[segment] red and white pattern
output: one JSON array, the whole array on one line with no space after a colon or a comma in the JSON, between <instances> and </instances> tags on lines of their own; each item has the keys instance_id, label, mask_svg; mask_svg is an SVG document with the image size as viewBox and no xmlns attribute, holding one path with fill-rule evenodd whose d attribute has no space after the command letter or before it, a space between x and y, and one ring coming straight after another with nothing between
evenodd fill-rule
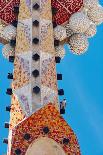
<instances>
[{"instance_id":1,"label":"red and white pattern","mask_svg":"<svg viewBox=\"0 0 103 155\"><path fill-rule=\"evenodd\" d=\"M21 0L8 0L6 3L6 0L1 0L0 3L0 19L7 23L8 24L12 22L14 19L15 21L17 17L16 16L13 12L13 10L14 6L15 6L19 5L20 1Z\"/></svg>"},{"instance_id":2,"label":"red and white pattern","mask_svg":"<svg viewBox=\"0 0 103 155\"><path fill-rule=\"evenodd\" d=\"M52 1L52 7L57 9L58 10L56 14L55 16L54 14L53 21L54 21L59 25L64 23L69 20L70 16L74 13L81 9L81 8L83 5L83 0L55 0L57 1L53 0Z\"/></svg>"}]
</instances>

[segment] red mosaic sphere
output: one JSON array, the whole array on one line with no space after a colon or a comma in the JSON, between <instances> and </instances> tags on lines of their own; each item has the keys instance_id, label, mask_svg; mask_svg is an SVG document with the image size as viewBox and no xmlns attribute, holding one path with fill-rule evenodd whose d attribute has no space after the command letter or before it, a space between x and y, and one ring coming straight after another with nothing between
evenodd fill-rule
<instances>
[{"instance_id":1,"label":"red mosaic sphere","mask_svg":"<svg viewBox=\"0 0 103 155\"><path fill-rule=\"evenodd\" d=\"M53 21L57 23L56 24L60 25L68 21L71 15L76 12L80 10L82 8L83 4L83 0L52 0L52 7L56 9L57 9L56 15L55 13L53 16Z\"/></svg>"},{"instance_id":2,"label":"red mosaic sphere","mask_svg":"<svg viewBox=\"0 0 103 155\"><path fill-rule=\"evenodd\" d=\"M7 1L1 0L0 3L0 19L4 21L4 22L8 24L12 23L12 21L16 20L17 17L13 11L14 7L19 5L20 4L20 0L11 0Z\"/></svg>"}]
</instances>

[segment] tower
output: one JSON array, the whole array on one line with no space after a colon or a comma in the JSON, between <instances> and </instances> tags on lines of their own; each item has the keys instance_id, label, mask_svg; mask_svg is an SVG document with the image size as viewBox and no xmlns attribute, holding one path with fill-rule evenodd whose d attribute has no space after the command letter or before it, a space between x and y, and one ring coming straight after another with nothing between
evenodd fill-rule
<instances>
[{"instance_id":1,"label":"tower","mask_svg":"<svg viewBox=\"0 0 103 155\"><path fill-rule=\"evenodd\" d=\"M72 13L73 15L77 12L80 11L83 6L83 0L74 0L72 4L68 1L64 1L60 0L56 1L52 0L21 0L20 2L15 0L11 1L2 2L2 14L0 14L1 20L1 32L0 34L2 39L1 41L5 44L3 51L4 56L10 61L14 63L14 69L12 74L8 74L8 78L12 80L11 87L7 89L7 94L11 96L11 106L6 108L10 113L10 120L9 124L5 124L6 127L9 128L9 132L8 141L6 138L4 142L8 143L8 155L41 155L45 154L56 155L81 155L80 150L78 142L76 137L73 131L63 118L60 113L60 107L59 102L58 95L64 95L64 91L62 88L58 88L57 84L57 80L63 79L62 78L61 74L57 74L56 69L56 63L60 62L64 55L63 43L69 42L72 50L77 54L81 54L87 48L88 44L86 36L82 31L89 28L91 24L90 25L88 17L84 20L87 24L83 29L81 25L75 27L73 24L75 23L75 17L72 21ZM69 18L70 20L70 24L74 26L73 31L68 23ZM75 33L77 29L80 33ZM10 16L7 18L8 11ZM8 6L10 7L9 11L7 10ZM79 45L78 43L78 39L80 39ZM7 12L5 12L5 7ZM76 15L78 19L78 15L76 14ZM83 13L83 18L85 15Z\"/></svg>"}]
</instances>

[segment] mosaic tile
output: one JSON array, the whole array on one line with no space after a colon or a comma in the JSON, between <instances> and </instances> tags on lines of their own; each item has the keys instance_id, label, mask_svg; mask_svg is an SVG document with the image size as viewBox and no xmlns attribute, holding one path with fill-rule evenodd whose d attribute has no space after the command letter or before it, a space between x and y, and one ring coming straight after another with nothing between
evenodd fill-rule
<instances>
[{"instance_id":1,"label":"mosaic tile","mask_svg":"<svg viewBox=\"0 0 103 155\"><path fill-rule=\"evenodd\" d=\"M56 74L55 59L53 58L50 60L49 58L50 61L47 67L48 68L44 70L45 67L42 65L42 69L43 67L42 71L41 80L41 84L46 86L52 89L57 91L57 79Z\"/></svg>"},{"instance_id":2,"label":"mosaic tile","mask_svg":"<svg viewBox=\"0 0 103 155\"><path fill-rule=\"evenodd\" d=\"M28 68L29 66L29 62L23 59L21 59L18 57L15 58L14 67L14 72L12 86L13 89L17 89L27 84L28 82L29 84L30 76L30 69Z\"/></svg>"},{"instance_id":3,"label":"mosaic tile","mask_svg":"<svg viewBox=\"0 0 103 155\"><path fill-rule=\"evenodd\" d=\"M24 30L25 29L20 26L18 26L17 31L17 36L16 41L17 39L16 44L16 50L15 48L16 53L21 53L30 51L30 45L28 39L26 37ZM21 43L22 43L22 44L21 45Z\"/></svg>"},{"instance_id":4,"label":"mosaic tile","mask_svg":"<svg viewBox=\"0 0 103 155\"><path fill-rule=\"evenodd\" d=\"M17 95L19 102L26 116L29 116L31 114L32 110L32 104L31 106L32 102L32 98L31 89L31 84L27 84L29 85L26 85L18 89L14 90L13 89L13 93Z\"/></svg>"},{"instance_id":5,"label":"mosaic tile","mask_svg":"<svg viewBox=\"0 0 103 155\"><path fill-rule=\"evenodd\" d=\"M31 13L30 10L27 5L29 4L25 4L28 2L25 0L21 0L20 5L19 13L18 20L30 19L29 18L31 17Z\"/></svg>"},{"instance_id":6,"label":"mosaic tile","mask_svg":"<svg viewBox=\"0 0 103 155\"><path fill-rule=\"evenodd\" d=\"M12 97L11 103L11 107L10 120L10 131L12 129L18 124L25 118L25 114L23 112L21 108L21 106L18 100L16 95L13 94Z\"/></svg>"},{"instance_id":7,"label":"mosaic tile","mask_svg":"<svg viewBox=\"0 0 103 155\"><path fill-rule=\"evenodd\" d=\"M30 116L30 117L23 121L13 129L13 132L12 137L13 135L12 142L12 149L11 151L12 155L15 155L14 151L16 150L14 149L20 148L21 150L21 155L24 155L26 152L30 144L34 141L41 137L45 137L51 138L59 144L64 150L68 155L74 155L72 154L81 155L79 146L77 140L77 139L74 133L70 127L64 120L60 115L58 111L56 109L52 104L48 104L40 110L38 111L34 114ZM46 127L44 126L48 126L48 127L50 131L47 136L43 132L43 127ZM69 139L69 145L64 145L63 146L62 141L64 137ZM23 137L25 133L29 133L31 138L26 142Z\"/></svg>"},{"instance_id":8,"label":"mosaic tile","mask_svg":"<svg viewBox=\"0 0 103 155\"><path fill-rule=\"evenodd\" d=\"M43 38L44 40L46 36L47 38L48 32L48 28L49 30L52 26L52 22L49 20L41 19L40 22L40 38L42 42Z\"/></svg>"},{"instance_id":9,"label":"mosaic tile","mask_svg":"<svg viewBox=\"0 0 103 155\"><path fill-rule=\"evenodd\" d=\"M58 100L55 100L58 94L56 93L58 92L46 86L42 86L41 89L41 96L42 94L41 98L41 102L43 105L43 106L49 102L53 103Z\"/></svg>"},{"instance_id":10,"label":"mosaic tile","mask_svg":"<svg viewBox=\"0 0 103 155\"><path fill-rule=\"evenodd\" d=\"M54 21L59 25L63 24L64 23L69 20L70 16L74 13L81 9L81 8L83 5L83 0L55 0L57 1L53 0L52 1L52 7L56 8L57 9L57 13L53 16L53 21Z\"/></svg>"},{"instance_id":11,"label":"mosaic tile","mask_svg":"<svg viewBox=\"0 0 103 155\"><path fill-rule=\"evenodd\" d=\"M46 74L46 72L48 69L48 65L51 63L52 59L53 58L49 58L49 59L42 60L41 65L41 72L42 76L44 74Z\"/></svg>"},{"instance_id":12,"label":"mosaic tile","mask_svg":"<svg viewBox=\"0 0 103 155\"><path fill-rule=\"evenodd\" d=\"M30 44L32 43L32 19L30 17L30 19L19 21L19 26L23 28L25 35Z\"/></svg>"},{"instance_id":13,"label":"mosaic tile","mask_svg":"<svg viewBox=\"0 0 103 155\"><path fill-rule=\"evenodd\" d=\"M42 34L40 36L40 50L44 52L53 54L55 52L54 49L54 45L53 32L52 25L48 28L47 35L46 34L45 39L41 38ZM48 38L49 35L49 40Z\"/></svg>"},{"instance_id":14,"label":"mosaic tile","mask_svg":"<svg viewBox=\"0 0 103 155\"><path fill-rule=\"evenodd\" d=\"M0 3L0 19L1 19L7 23L8 23L8 24L17 19L16 15L12 12L14 11L12 11L15 5L19 5L20 1L21 0L11 0L7 1L1 0Z\"/></svg>"}]
</instances>

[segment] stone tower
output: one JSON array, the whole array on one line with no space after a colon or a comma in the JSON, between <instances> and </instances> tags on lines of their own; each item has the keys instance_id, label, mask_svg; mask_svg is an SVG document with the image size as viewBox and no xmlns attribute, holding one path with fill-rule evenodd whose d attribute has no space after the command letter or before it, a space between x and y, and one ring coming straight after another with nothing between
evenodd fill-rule
<instances>
[{"instance_id":1,"label":"stone tower","mask_svg":"<svg viewBox=\"0 0 103 155\"><path fill-rule=\"evenodd\" d=\"M60 62L64 55L64 51L63 44L70 41L71 49L77 54L81 54L88 44L86 39L81 34L76 36L73 30L69 27L68 22L69 18L76 12L80 11L83 6L83 0L75 0L71 2L68 0L25 0L9 0L7 1L1 1L0 9L1 7L0 16L1 23L0 26L0 41L5 45L3 49L3 54L9 61L14 63L14 68L13 73L8 73L8 78L12 80L11 87L7 89L7 94L11 96L11 106L5 108L8 111L10 111L10 122L5 124L5 128L9 128L9 134L8 139L4 139L4 143L8 143L8 150L7 155L49 155L81 155L80 150L78 142L76 137L73 131L63 118L60 113L60 106L59 102L58 95L64 95L64 91L61 87L60 90L57 85L57 80L62 80L62 75L56 73L56 63ZM78 38L83 39L79 43L79 51L77 42ZM75 36L77 40L72 42L71 36Z\"/></svg>"}]
</instances>

